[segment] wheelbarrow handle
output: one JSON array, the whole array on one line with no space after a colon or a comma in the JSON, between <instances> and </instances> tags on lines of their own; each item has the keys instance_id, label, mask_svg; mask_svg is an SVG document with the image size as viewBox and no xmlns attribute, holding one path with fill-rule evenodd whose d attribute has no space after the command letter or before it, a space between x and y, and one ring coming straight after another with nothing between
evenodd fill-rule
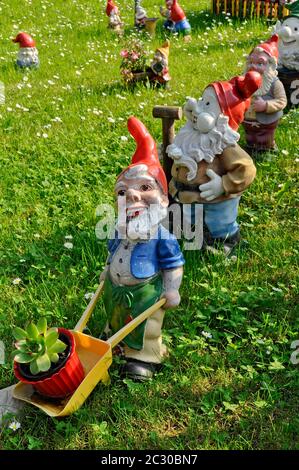
<instances>
[{"instance_id":1,"label":"wheelbarrow handle","mask_svg":"<svg viewBox=\"0 0 299 470\"><path fill-rule=\"evenodd\" d=\"M118 344L130 333L145 320L154 313L161 307L165 304L166 300L167 299L163 298L156 303L135 318L123 327L107 340L107 341L111 346L112 349Z\"/></svg>"},{"instance_id":2,"label":"wheelbarrow handle","mask_svg":"<svg viewBox=\"0 0 299 470\"><path fill-rule=\"evenodd\" d=\"M101 293L103 289L104 281L102 281L99 285L96 291L88 305L82 316L76 325L74 329L76 331L82 332L88 321L96 305Z\"/></svg>"}]
</instances>

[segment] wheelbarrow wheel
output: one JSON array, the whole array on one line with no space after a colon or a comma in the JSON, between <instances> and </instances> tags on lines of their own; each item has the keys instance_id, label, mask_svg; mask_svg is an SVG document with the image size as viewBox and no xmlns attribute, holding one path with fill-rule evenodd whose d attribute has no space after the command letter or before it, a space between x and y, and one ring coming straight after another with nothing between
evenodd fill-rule
<instances>
[{"instance_id":1,"label":"wheelbarrow wheel","mask_svg":"<svg viewBox=\"0 0 299 470\"><path fill-rule=\"evenodd\" d=\"M153 377L155 373L161 370L163 364L150 363L131 358L127 358L125 363L122 367L120 373L121 378L128 378L134 381L140 382L149 380Z\"/></svg>"}]
</instances>

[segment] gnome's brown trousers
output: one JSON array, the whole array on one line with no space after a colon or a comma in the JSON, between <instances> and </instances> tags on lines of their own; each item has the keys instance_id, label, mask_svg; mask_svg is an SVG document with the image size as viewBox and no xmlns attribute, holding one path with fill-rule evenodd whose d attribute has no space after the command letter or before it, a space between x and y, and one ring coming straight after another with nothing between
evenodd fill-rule
<instances>
[{"instance_id":1,"label":"gnome's brown trousers","mask_svg":"<svg viewBox=\"0 0 299 470\"><path fill-rule=\"evenodd\" d=\"M274 136L276 128L278 124L279 120L277 120L270 124L262 124L256 121L244 121L243 126L245 130L245 135L248 148L260 152L275 149L275 141Z\"/></svg>"}]
</instances>

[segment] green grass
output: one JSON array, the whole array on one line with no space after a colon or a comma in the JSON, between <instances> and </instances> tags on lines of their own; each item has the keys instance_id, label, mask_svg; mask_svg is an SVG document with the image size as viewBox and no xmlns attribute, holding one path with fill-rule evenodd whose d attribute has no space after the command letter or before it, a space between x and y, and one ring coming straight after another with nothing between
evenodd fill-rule
<instances>
[{"instance_id":1,"label":"green grass","mask_svg":"<svg viewBox=\"0 0 299 470\"><path fill-rule=\"evenodd\" d=\"M133 140L123 141L120 136L129 136L126 126L127 117L133 114L143 121L157 141L161 142L161 122L152 118L152 107L158 104L183 105L187 96L199 97L207 83L242 73L246 55L254 45L268 37L272 26L260 21L239 22L210 16L206 1L182 0L193 28L193 41L187 45L180 39L172 39L170 55L171 89L165 92L139 87L133 92L122 87L119 72L121 48L132 32L128 25L123 39L119 39L107 30L107 19L97 0L23 2L11 0L7 6L1 1L0 78L6 86L6 104L0 108L1 140L0 145L0 337L6 347L6 363L0 367L0 386L6 387L15 381L9 354L13 350L11 330L13 324L20 326L45 314L50 324L72 328L80 317L87 303L83 295L95 289L107 255L106 243L97 241L94 230L97 222L95 211L99 203L113 202L113 186L117 174L129 163L135 147ZM163 334L171 352L163 370L150 384L123 383L118 376L118 360L114 361L111 368L111 385L106 387L100 384L77 412L64 420L51 419L33 407L27 407L18 431L0 430L0 449L299 449L298 388L298 366L290 362L291 342L299 338L297 271L298 267L297 222L298 188L296 179L299 156L299 110L291 110L282 119L276 138L280 151L275 159L257 161L257 178L242 199L239 218L248 247L239 252L237 263L195 252L187 253L181 306L167 315ZM24 73L14 68L17 47L9 39L21 29L35 34L42 64L38 70ZM105 320L100 304L89 325L94 336L99 335ZM126 25L133 24L133 1L118 0ZM155 39L145 39L148 49L152 51L164 40L160 23ZM143 0L150 15L155 15L162 1ZM64 247L66 235L72 235L74 248L70 251ZM201 331L211 332L212 338L206 340ZM19 285L12 284L15 278L22 279Z\"/></svg>"}]
</instances>

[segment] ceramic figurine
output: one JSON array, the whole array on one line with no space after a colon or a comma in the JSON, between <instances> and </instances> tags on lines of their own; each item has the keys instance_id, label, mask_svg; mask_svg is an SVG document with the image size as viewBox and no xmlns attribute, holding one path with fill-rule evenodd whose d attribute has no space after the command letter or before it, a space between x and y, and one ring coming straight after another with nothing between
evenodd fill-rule
<instances>
[{"instance_id":1,"label":"ceramic figurine","mask_svg":"<svg viewBox=\"0 0 299 470\"><path fill-rule=\"evenodd\" d=\"M108 247L110 255L100 280L104 280L104 304L112 331L116 331L162 297L166 298L165 305L124 339L124 353L126 362L122 369L121 374L137 381L150 379L160 366L167 347L162 343L161 332L165 309L176 307L180 301L179 288L182 280L184 260L176 238L161 225L161 220L167 215L168 197L167 181L159 160L155 142L143 124L135 116L128 119L128 128L137 143L137 148L129 166L118 176L115 187L115 192L118 203L119 211L114 240L109 241Z\"/></svg>"},{"instance_id":2,"label":"ceramic figurine","mask_svg":"<svg viewBox=\"0 0 299 470\"><path fill-rule=\"evenodd\" d=\"M279 52L278 65L278 78L280 79L284 86L288 101L288 106L294 106L299 105L299 0L297 0L289 4L286 4L285 7L290 10L290 15L283 18L282 22L278 21L276 25L275 30L279 37L278 48Z\"/></svg>"},{"instance_id":3,"label":"ceramic figurine","mask_svg":"<svg viewBox=\"0 0 299 470\"><path fill-rule=\"evenodd\" d=\"M20 32L13 40L13 42L18 43L20 47L16 63L20 68L33 67L31 68L38 67L39 63L38 52L36 48L36 44L33 38L28 34L24 32Z\"/></svg>"},{"instance_id":4,"label":"ceramic figurine","mask_svg":"<svg viewBox=\"0 0 299 470\"><path fill-rule=\"evenodd\" d=\"M245 119L243 123L247 145L246 150L252 154L256 154L267 151L276 150L274 135L280 118L283 114L283 110L287 104L287 98L283 85L277 76L278 42L278 35L274 34L270 39L254 48L248 56L246 68L247 71L258 71L262 77L262 85L253 95L249 109L245 112Z\"/></svg>"},{"instance_id":5,"label":"ceramic figurine","mask_svg":"<svg viewBox=\"0 0 299 470\"><path fill-rule=\"evenodd\" d=\"M145 27L146 19L147 19L147 15L146 11L141 5L137 5L136 7L135 14L135 24L137 28L141 29Z\"/></svg>"},{"instance_id":6,"label":"ceramic figurine","mask_svg":"<svg viewBox=\"0 0 299 470\"><path fill-rule=\"evenodd\" d=\"M148 73L149 81L159 86L166 86L171 79L169 74L168 63L169 51L170 43L168 40L163 43L161 47L156 49L154 57L147 71Z\"/></svg>"},{"instance_id":7,"label":"ceramic figurine","mask_svg":"<svg viewBox=\"0 0 299 470\"><path fill-rule=\"evenodd\" d=\"M166 8L161 7L160 10L161 14L167 18L163 26L168 30L175 33L182 33L186 42L191 40L191 27L189 22L183 10L178 3L177 0L166 0Z\"/></svg>"},{"instance_id":8,"label":"ceramic figurine","mask_svg":"<svg viewBox=\"0 0 299 470\"><path fill-rule=\"evenodd\" d=\"M106 11L106 13L109 18L109 27L118 33L122 33L123 22L122 22L119 14L119 10L115 3L111 0L107 0Z\"/></svg>"},{"instance_id":9,"label":"ceramic figurine","mask_svg":"<svg viewBox=\"0 0 299 470\"><path fill-rule=\"evenodd\" d=\"M275 28L275 32L278 34L279 38L278 48L279 52L278 67L284 67L289 70L294 70L299 71L299 0L294 1L296 2L290 3L285 5L286 8L290 10L290 15L283 18L282 22L278 21Z\"/></svg>"},{"instance_id":10,"label":"ceramic figurine","mask_svg":"<svg viewBox=\"0 0 299 470\"><path fill-rule=\"evenodd\" d=\"M203 211L204 223L207 229L204 235L204 246L207 250L219 252L229 254L238 243L240 239L239 226L237 222L238 208L241 194L252 182L255 178L256 170L252 159L237 143L240 137L237 130L250 103L250 97L261 84L261 75L256 72L249 72L244 76L237 76L228 81L220 81L212 83L204 90L202 98L198 100L191 98L187 101L184 107L184 113L187 118L187 123L177 134L172 144L167 147L166 152L173 161L171 172L172 178L169 184L169 193L175 201L183 204L183 209L188 223L194 224L194 213L196 209L195 203L203 204ZM185 213L186 204L192 204L191 211Z\"/></svg>"}]
</instances>

